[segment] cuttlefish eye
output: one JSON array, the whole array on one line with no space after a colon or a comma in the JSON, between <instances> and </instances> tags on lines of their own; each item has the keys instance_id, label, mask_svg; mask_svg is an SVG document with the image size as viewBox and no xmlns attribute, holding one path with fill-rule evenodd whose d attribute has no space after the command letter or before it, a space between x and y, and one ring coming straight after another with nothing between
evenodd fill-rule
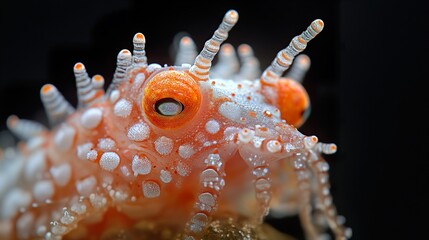
<instances>
[{"instance_id":1,"label":"cuttlefish eye","mask_svg":"<svg viewBox=\"0 0 429 240\"><path fill-rule=\"evenodd\" d=\"M301 126L309 116L311 108L310 105L310 100L308 94L303 86L298 82L292 79L286 78L281 78L278 82L277 88L278 90L278 105L281 112L281 118L285 120L289 124L293 125L297 128Z\"/></svg>"},{"instance_id":2,"label":"cuttlefish eye","mask_svg":"<svg viewBox=\"0 0 429 240\"><path fill-rule=\"evenodd\" d=\"M142 107L147 118L151 123L160 128L165 129L171 129L178 128L190 122L197 112L201 104L201 95L197 81L185 72L173 70L158 72L152 79L150 79L145 88L142 99Z\"/></svg>"},{"instance_id":3,"label":"cuttlefish eye","mask_svg":"<svg viewBox=\"0 0 429 240\"><path fill-rule=\"evenodd\" d=\"M161 115L166 116L173 116L177 115L183 111L183 104L179 102L172 98L165 98L158 100L155 104L155 111Z\"/></svg>"}]
</instances>

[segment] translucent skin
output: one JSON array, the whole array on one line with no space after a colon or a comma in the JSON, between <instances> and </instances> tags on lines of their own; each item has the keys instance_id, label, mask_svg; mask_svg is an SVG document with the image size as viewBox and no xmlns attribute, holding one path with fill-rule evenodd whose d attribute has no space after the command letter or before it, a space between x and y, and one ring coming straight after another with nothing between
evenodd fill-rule
<instances>
[{"instance_id":1,"label":"translucent skin","mask_svg":"<svg viewBox=\"0 0 429 240\"><path fill-rule=\"evenodd\" d=\"M322 211L337 239L344 239L347 235L346 230L338 221L329 191L328 166L320 154L336 152L336 145L319 143L317 137L303 135L285 118L306 107L308 103L302 96L302 89L284 79L278 80L276 95L266 96L270 89L264 88L265 80L247 80L209 79L207 70L211 63L200 54L194 65L168 66L162 67L157 64L147 65L144 55L140 52L139 58L127 67L125 73L118 70L111 86L102 97L102 89L91 95L85 90L85 77L81 77L81 106L50 131L42 129L39 134L19 146L19 152L10 154L15 161L10 169L19 169L7 176L13 180L0 188L1 206L0 236L15 239L36 238L57 239L62 237L73 239L98 239L112 229L130 230L143 221L166 228L186 239L199 239L212 219L225 213L247 217L259 225L270 209L280 214L300 214L304 230L309 240L321 235L321 227L313 223L312 214L313 202L319 203L315 208ZM183 105L183 111L173 115L163 115L156 107L158 102L171 99ZM237 13L229 11L222 24L231 24L238 19ZM132 57L130 51L123 50L118 57L118 64ZM144 36L136 34L135 43L144 45ZM208 45L210 49L216 47L217 39L212 38ZM300 97L296 102L288 92L298 93ZM42 95L54 91L51 87L42 91ZM295 117L297 126L301 123L299 117ZM289 179L283 182L285 173Z\"/></svg>"}]
</instances>

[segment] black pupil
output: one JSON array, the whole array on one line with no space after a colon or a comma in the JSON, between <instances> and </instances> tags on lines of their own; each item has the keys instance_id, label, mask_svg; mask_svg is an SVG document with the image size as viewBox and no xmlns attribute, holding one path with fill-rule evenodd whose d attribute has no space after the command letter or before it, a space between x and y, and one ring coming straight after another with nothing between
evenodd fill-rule
<instances>
[{"instance_id":1,"label":"black pupil","mask_svg":"<svg viewBox=\"0 0 429 240\"><path fill-rule=\"evenodd\" d=\"M158 100L155 104L155 109L158 114L165 116L174 116L178 114L184 110L183 104L182 104L174 99L172 98L166 98Z\"/></svg>"}]
</instances>

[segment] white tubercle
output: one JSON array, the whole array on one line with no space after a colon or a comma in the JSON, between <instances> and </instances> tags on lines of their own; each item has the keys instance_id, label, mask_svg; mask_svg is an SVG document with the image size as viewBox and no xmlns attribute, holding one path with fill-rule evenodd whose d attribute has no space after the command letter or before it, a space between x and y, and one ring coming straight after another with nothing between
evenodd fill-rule
<instances>
[{"instance_id":1,"label":"white tubercle","mask_svg":"<svg viewBox=\"0 0 429 240\"><path fill-rule=\"evenodd\" d=\"M239 106L235 103L231 102L225 102L221 104L219 108L219 113L225 117L233 121L239 122L240 120L241 114L241 110Z\"/></svg>"},{"instance_id":2,"label":"white tubercle","mask_svg":"<svg viewBox=\"0 0 429 240\"><path fill-rule=\"evenodd\" d=\"M110 95L109 100L113 103L114 103L119 99L120 95L119 91L117 90L113 90Z\"/></svg>"},{"instance_id":3,"label":"white tubercle","mask_svg":"<svg viewBox=\"0 0 429 240\"><path fill-rule=\"evenodd\" d=\"M15 215L18 211L19 209L23 208L27 208L30 204L32 200L32 197L30 193L24 190L17 188L13 188L15 189L10 190L4 197L0 203L0 215L1 219L9 219Z\"/></svg>"},{"instance_id":4,"label":"white tubercle","mask_svg":"<svg viewBox=\"0 0 429 240\"><path fill-rule=\"evenodd\" d=\"M98 152L95 150L92 150L88 151L88 152L86 156L86 159L90 161L92 161L96 160L98 156Z\"/></svg>"},{"instance_id":5,"label":"white tubercle","mask_svg":"<svg viewBox=\"0 0 429 240\"><path fill-rule=\"evenodd\" d=\"M67 184L70 180L71 176L71 169L70 164L66 163L64 163L62 164L57 166L53 166L50 168L50 172L54 181L56 185L61 187L67 185Z\"/></svg>"},{"instance_id":6,"label":"white tubercle","mask_svg":"<svg viewBox=\"0 0 429 240\"><path fill-rule=\"evenodd\" d=\"M220 129L220 125L217 121L212 119L213 120L210 120L206 123L205 128L208 133L212 134L216 134Z\"/></svg>"},{"instance_id":7,"label":"white tubercle","mask_svg":"<svg viewBox=\"0 0 429 240\"><path fill-rule=\"evenodd\" d=\"M131 126L128 130L127 136L130 140L135 141L143 141L147 139L149 137L150 131L149 127L145 123L141 122Z\"/></svg>"},{"instance_id":8,"label":"white tubercle","mask_svg":"<svg viewBox=\"0 0 429 240\"><path fill-rule=\"evenodd\" d=\"M97 179L93 176L89 176L77 182L76 183L76 188L78 192L81 196L87 197L92 193L94 192L97 182Z\"/></svg>"},{"instance_id":9,"label":"white tubercle","mask_svg":"<svg viewBox=\"0 0 429 240\"><path fill-rule=\"evenodd\" d=\"M62 151L66 151L70 149L73 143L74 138L76 133L75 129L71 126L66 124L63 124L56 132L54 136L54 142L56 147Z\"/></svg>"},{"instance_id":10,"label":"white tubercle","mask_svg":"<svg viewBox=\"0 0 429 240\"><path fill-rule=\"evenodd\" d=\"M138 174L145 175L149 174L151 171L152 166L150 161L146 157L140 158L137 155L133 157L132 164L132 169L134 173L134 176L137 176Z\"/></svg>"},{"instance_id":11,"label":"white tubercle","mask_svg":"<svg viewBox=\"0 0 429 240\"><path fill-rule=\"evenodd\" d=\"M124 118L129 116L131 112L132 108L132 104L127 100L123 98L122 98L115 104L114 109L114 114L119 117L123 117Z\"/></svg>"},{"instance_id":12,"label":"white tubercle","mask_svg":"<svg viewBox=\"0 0 429 240\"><path fill-rule=\"evenodd\" d=\"M155 148L158 153L162 155L169 155L173 148L173 140L167 137L163 136L162 136L156 140L155 143Z\"/></svg>"},{"instance_id":13,"label":"white tubercle","mask_svg":"<svg viewBox=\"0 0 429 240\"><path fill-rule=\"evenodd\" d=\"M80 122L83 127L90 130L95 128L101 123L102 119L102 110L99 108L90 108L83 113L80 118Z\"/></svg>"},{"instance_id":14,"label":"white tubercle","mask_svg":"<svg viewBox=\"0 0 429 240\"><path fill-rule=\"evenodd\" d=\"M79 159L83 160L87 160L87 155L89 151L93 148L93 144L90 142L89 142L77 146L76 153Z\"/></svg>"},{"instance_id":15,"label":"white tubercle","mask_svg":"<svg viewBox=\"0 0 429 240\"><path fill-rule=\"evenodd\" d=\"M169 171L165 170L161 170L160 173L160 178L162 182L167 183L171 182L172 178L171 173Z\"/></svg>"},{"instance_id":16,"label":"white tubercle","mask_svg":"<svg viewBox=\"0 0 429 240\"><path fill-rule=\"evenodd\" d=\"M270 140L269 142L268 140L267 146L267 150L270 152L275 153L280 151L281 149L281 145L279 141L275 140Z\"/></svg>"},{"instance_id":17,"label":"white tubercle","mask_svg":"<svg viewBox=\"0 0 429 240\"><path fill-rule=\"evenodd\" d=\"M35 184L33 187L33 195L36 201L40 202L44 202L47 200L48 200L54 195L55 189L53 182L49 180L42 180L40 181L35 183Z\"/></svg>"},{"instance_id":18,"label":"white tubercle","mask_svg":"<svg viewBox=\"0 0 429 240\"><path fill-rule=\"evenodd\" d=\"M25 165L24 166L24 171L25 179L28 181L33 181L42 177L43 172L46 167L46 161L45 152L42 150L37 150L39 151L33 153L28 159Z\"/></svg>"},{"instance_id":19,"label":"white tubercle","mask_svg":"<svg viewBox=\"0 0 429 240\"><path fill-rule=\"evenodd\" d=\"M102 150L106 151L110 151L115 149L116 147L116 143L113 139L109 138L102 138L98 140L98 142L97 147Z\"/></svg>"},{"instance_id":20,"label":"white tubercle","mask_svg":"<svg viewBox=\"0 0 429 240\"><path fill-rule=\"evenodd\" d=\"M251 130L247 128L243 128L238 134L238 140L243 143L248 143L254 138L255 132L254 130Z\"/></svg>"},{"instance_id":21,"label":"white tubercle","mask_svg":"<svg viewBox=\"0 0 429 240\"><path fill-rule=\"evenodd\" d=\"M152 181L148 180L150 181L144 181L143 184L143 193L144 197L149 198L155 198L159 196L160 196L160 187L157 182Z\"/></svg>"},{"instance_id":22,"label":"white tubercle","mask_svg":"<svg viewBox=\"0 0 429 240\"><path fill-rule=\"evenodd\" d=\"M184 145L179 146L178 152L180 157L185 158L183 159L187 159L191 157L195 152L195 151L192 146L193 145L188 144L184 144Z\"/></svg>"},{"instance_id":23,"label":"white tubercle","mask_svg":"<svg viewBox=\"0 0 429 240\"><path fill-rule=\"evenodd\" d=\"M118 154L114 152L106 152L102 154L100 159L99 164L101 168L107 171L112 171L116 168L117 168L120 162L120 158Z\"/></svg>"}]
</instances>

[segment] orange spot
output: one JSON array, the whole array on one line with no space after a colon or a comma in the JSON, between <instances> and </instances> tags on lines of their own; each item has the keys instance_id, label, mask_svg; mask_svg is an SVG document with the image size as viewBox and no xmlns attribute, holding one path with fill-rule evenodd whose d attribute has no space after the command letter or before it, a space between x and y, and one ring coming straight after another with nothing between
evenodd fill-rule
<instances>
[{"instance_id":1,"label":"orange spot","mask_svg":"<svg viewBox=\"0 0 429 240\"><path fill-rule=\"evenodd\" d=\"M317 137L313 136L312 136L311 140L314 142L317 142L318 141Z\"/></svg>"},{"instance_id":2,"label":"orange spot","mask_svg":"<svg viewBox=\"0 0 429 240\"><path fill-rule=\"evenodd\" d=\"M242 85L241 84L237 84L237 88L240 89L242 88Z\"/></svg>"},{"instance_id":3,"label":"orange spot","mask_svg":"<svg viewBox=\"0 0 429 240\"><path fill-rule=\"evenodd\" d=\"M246 54L246 53L250 52L250 47L246 44L242 44L244 45L240 45L239 50L241 52L244 54Z\"/></svg>"},{"instance_id":4,"label":"orange spot","mask_svg":"<svg viewBox=\"0 0 429 240\"><path fill-rule=\"evenodd\" d=\"M121 53L124 54L129 54L131 52L128 50L122 50Z\"/></svg>"},{"instance_id":5,"label":"orange spot","mask_svg":"<svg viewBox=\"0 0 429 240\"><path fill-rule=\"evenodd\" d=\"M98 82L104 80L104 78L100 75L95 75L93 78L93 80Z\"/></svg>"},{"instance_id":6,"label":"orange spot","mask_svg":"<svg viewBox=\"0 0 429 240\"><path fill-rule=\"evenodd\" d=\"M261 131L263 132L266 132L267 130L267 128L265 127L261 127L257 129Z\"/></svg>"},{"instance_id":7,"label":"orange spot","mask_svg":"<svg viewBox=\"0 0 429 240\"><path fill-rule=\"evenodd\" d=\"M336 151L337 150L337 146L335 145L331 145L330 149L333 151Z\"/></svg>"},{"instance_id":8,"label":"orange spot","mask_svg":"<svg viewBox=\"0 0 429 240\"><path fill-rule=\"evenodd\" d=\"M53 89L53 85L49 84L47 84L43 86L41 90L43 95L44 94L45 94Z\"/></svg>"},{"instance_id":9,"label":"orange spot","mask_svg":"<svg viewBox=\"0 0 429 240\"><path fill-rule=\"evenodd\" d=\"M221 49L224 54L231 54L233 50L232 46L228 44L226 44L222 46L222 49Z\"/></svg>"},{"instance_id":10,"label":"orange spot","mask_svg":"<svg viewBox=\"0 0 429 240\"><path fill-rule=\"evenodd\" d=\"M253 111L249 111L248 113L248 117L249 116L253 118L256 118L257 114L257 113Z\"/></svg>"},{"instance_id":11,"label":"orange spot","mask_svg":"<svg viewBox=\"0 0 429 240\"><path fill-rule=\"evenodd\" d=\"M264 115L269 118L273 117L272 116L272 113L268 111L264 111Z\"/></svg>"},{"instance_id":12,"label":"orange spot","mask_svg":"<svg viewBox=\"0 0 429 240\"><path fill-rule=\"evenodd\" d=\"M237 95L235 93L231 93L231 96L234 97Z\"/></svg>"},{"instance_id":13,"label":"orange spot","mask_svg":"<svg viewBox=\"0 0 429 240\"><path fill-rule=\"evenodd\" d=\"M251 96L247 96L247 98L246 96L247 100L251 101L249 100L251 100Z\"/></svg>"},{"instance_id":14,"label":"orange spot","mask_svg":"<svg viewBox=\"0 0 429 240\"><path fill-rule=\"evenodd\" d=\"M243 123L246 119L244 117L241 117L240 119Z\"/></svg>"},{"instance_id":15,"label":"orange spot","mask_svg":"<svg viewBox=\"0 0 429 240\"><path fill-rule=\"evenodd\" d=\"M76 63L74 67L76 70L80 70L84 68L84 65L81 63Z\"/></svg>"},{"instance_id":16,"label":"orange spot","mask_svg":"<svg viewBox=\"0 0 429 240\"><path fill-rule=\"evenodd\" d=\"M140 39L144 39L144 35L142 33L138 33L134 36L136 36L136 38Z\"/></svg>"},{"instance_id":17,"label":"orange spot","mask_svg":"<svg viewBox=\"0 0 429 240\"><path fill-rule=\"evenodd\" d=\"M211 81L211 84L214 85L217 83L215 81Z\"/></svg>"},{"instance_id":18,"label":"orange spot","mask_svg":"<svg viewBox=\"0 0 429 240\"><path fill-rule=\"evenodd\" d=\"M185 36L186 37L182 37L181 42L181 43L185 45L190 44L191 40L190 38Z\"/></svg>"}]
</instances>

